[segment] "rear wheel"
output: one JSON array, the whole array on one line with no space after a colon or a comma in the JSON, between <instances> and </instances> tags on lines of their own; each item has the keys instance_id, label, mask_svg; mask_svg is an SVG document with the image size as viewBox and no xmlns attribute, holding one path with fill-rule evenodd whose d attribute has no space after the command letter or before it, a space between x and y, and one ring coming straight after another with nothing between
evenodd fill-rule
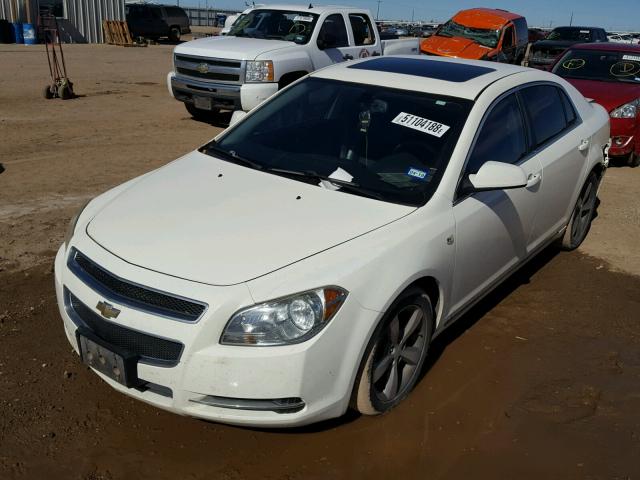
<instances>
[{"instance_id":1,"label":"rear wheel","mask_svg":"<svg viewBox=\"0 0 640 480\"><path fill-rule=\"evenodd\" d=\"M51 99L54 97L54 93L51 89L51 86L49 85L45 87L45 88L43 91L43 95L45 99Z\"/></svg>"},{"instance_id":2,"label":"rear wheel","mask_svg":"<svg viewBox=\"0 0 640 480\"><path fill-rule=\"evenodd\" d=\"M570 220L561 241L561 245L564 250L573 250L579 247L586 237L590 229L591 223L596 211L597 199L597 191L599 180L595 173L591 173L586 182L579 196L575 206Z\"/></svg>"},{"instance_id":3,"label":"rear wheel","mask_svg":"<svg viewBox=\"0 0 640 480\"><path fill-rule=\"evenodd\" d=\"M179 42L181 37L181 32L179 27L173 26L175 27L171 27L169 35L169 40L173 42Z\"/></svg>"},{"instance_id":4,"label":"rear wheel","mask_svg":"<svg viewBox=\"0 0 640 480\"><path fill-rule=\"evenodd\" d=\"M433 329L434 319L433 309L429 298L423 290L414 287L405 291L394 303L385 315L375 332L367 348L355 385L353 402L356 409L362 414L375 415L383 413L393 408L409 394L417 382L426 357Z\"/></svg>"},{"instance_id":5,"label":"rear wheel","mask_svg":"<svg viewBox=\"0 0 640 480\"><path fill-rule=\"evenodd\" d=\"M204 110L196 108L193 104L185 103L185 107L191 116L195 119L200 121L209 122L215 120L219 112L219 109L208 110Z\"/></svg>"}]
</instances>

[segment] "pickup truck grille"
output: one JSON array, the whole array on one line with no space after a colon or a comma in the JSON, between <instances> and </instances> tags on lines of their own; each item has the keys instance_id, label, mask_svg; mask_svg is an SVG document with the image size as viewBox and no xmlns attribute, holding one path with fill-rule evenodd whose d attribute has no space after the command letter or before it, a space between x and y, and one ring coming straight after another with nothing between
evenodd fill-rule
<instances>
[{"instance_id":1,"label":"pickup truck grille","mask_svg":"<svg viewBox=\"0 0 640 480\"><path fill-rule=\"evenodd\" d=\"M200 57L181 55L175 55L174 61L176 72L181 75L205 80L209 80L227 83L241 83L244 75L244 67L242 61L222 59L215 59Z\"/></svg>"}]
</instances>

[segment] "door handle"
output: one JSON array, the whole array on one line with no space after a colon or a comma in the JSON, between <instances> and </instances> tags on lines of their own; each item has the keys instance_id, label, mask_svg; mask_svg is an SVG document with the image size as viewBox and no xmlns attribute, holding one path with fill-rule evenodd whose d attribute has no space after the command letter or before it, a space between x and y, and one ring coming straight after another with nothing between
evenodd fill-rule
<instances>
[{"instance_id":1,"label":"door handle","mask_svg":"<svg viewBox=\"0 0 640 480\"><path fill-rule=\"evenodd\" d=\"M355 58L350 54L347 54L343 55L343 60L352 60Z\"/></svg>"},{"instance_id":2,"label":"door handle","mask_svg":"<svg viewBox=\"0 0 640 480\"><path fill-rule=\"evenodd\" d=\"M590 143L589 139L582 139L578 147L578 150L582 152L588 149Z\"/></svg>"},{"instance_id":3,"label":"door handle","mask_svg":"<svg viewBox=\"0 0 640 480\"><path fill-rule=\"evenodd\" d=\"M526 187L529 188L534 186L538 184L541 180L542 176L541 172L540 172L533 174L529 174L527 178L527 182Z\"/></svg>"}]
</instances>

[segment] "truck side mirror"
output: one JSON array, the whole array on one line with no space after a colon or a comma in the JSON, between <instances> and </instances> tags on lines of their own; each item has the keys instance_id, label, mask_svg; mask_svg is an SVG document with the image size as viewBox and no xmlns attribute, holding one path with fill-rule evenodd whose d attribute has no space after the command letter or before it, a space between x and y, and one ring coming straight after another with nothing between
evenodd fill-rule
<instances>
[{"instance_id":1,"label":"truck side mirror","mask_svg":"<svg viewBox=\"0 0 640 480\"><path fill-rule=\"evenodd\" d=\"M323 50L331 48L335 48L337 41L336 36L330 33L324 33L317 39L317 45L320 50Z\"/></svg>"}]
</instances>

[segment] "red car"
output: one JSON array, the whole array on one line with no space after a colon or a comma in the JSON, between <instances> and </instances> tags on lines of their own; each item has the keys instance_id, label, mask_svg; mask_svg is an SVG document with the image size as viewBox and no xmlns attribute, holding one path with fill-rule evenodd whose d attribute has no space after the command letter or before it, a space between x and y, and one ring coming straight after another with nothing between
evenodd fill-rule
<instances>
[{"instance_id":1,"label":"red car","mask_svg":"<svg viewBox=\"0 0 640 480\"><path fill-rule=\"evenodd\" d=\"M640 165L640 46L636 45L609 43L593 43L591 44L578 44L571 47L558 59L552 68L552 72L564 78L572 84L587 98L592 99L606 108L611 118L611 146L609 152L610 157L623 157L632 168Z\"/></svg>"}]
</instances>

